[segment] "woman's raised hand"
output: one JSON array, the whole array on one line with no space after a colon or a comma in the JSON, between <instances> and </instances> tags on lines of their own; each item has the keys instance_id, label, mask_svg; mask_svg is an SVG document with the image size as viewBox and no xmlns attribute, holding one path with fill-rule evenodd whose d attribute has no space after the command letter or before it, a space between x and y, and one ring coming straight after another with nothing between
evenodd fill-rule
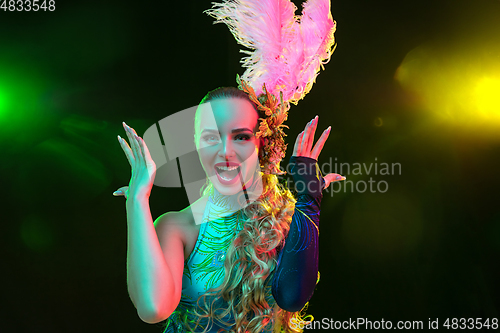
<instances>
[{"instance_id":1,"label":"woman's raised hand","mask_svg":"<svg viewBox=\"0 0 500 333\"><path fill-rule=\"evenodd\" d=\"M156 172L156 166L144 141L134 130L123 122L124 129L130 142L130 147L127 142L118 135L118 139L123 150L130 164L132 173L131 179L129 185L122 187L112 194L116 196L123 196L127 199L130 197L138 198L149 197L153 185Z\"/></svg>"},{"instance_id":2,"label":"woman's raised hand","mask_svg":"<svg viewBox=\"0 0 500 333\"><path fill-rule=\"evenodd\" d=\"M317 142L313 147L315 133L317 126L319 116L316 116L306 125L305 130L300 133L297 138L295 144L293 154L292 156L302 156L312 158L317 161L319 156L328 137L331 129L331 126L324 130L321 136ZM325 188L332 182L345 180L346 178L338 174L334 173L330 173L323 177L326 183Z\"/></svg>"}]
</instances>

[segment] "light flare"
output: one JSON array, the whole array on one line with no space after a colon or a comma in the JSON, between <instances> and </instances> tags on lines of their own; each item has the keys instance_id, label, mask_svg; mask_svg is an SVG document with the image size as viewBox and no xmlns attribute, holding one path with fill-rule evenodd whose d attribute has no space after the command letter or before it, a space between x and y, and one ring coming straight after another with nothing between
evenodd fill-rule
<instances>
[{"instance_id":1,"label":"light flare","mask_svg":"<svg viewBox=\"0 0 500 333\"><path fill-rule=\"evenodd\" d=\"M414 95L413 105L423 111L428 111L429 118L440 123L462 128L480 135L486 135L500 139L497 133L500 126L500 64L498 60L496 49L500 49L499 45L484 45L479 48L464 49L463 47L437 44L424 44L414 49L408 53L397 70L394 77L407 92Z\"/></svg>"}]
</instances>

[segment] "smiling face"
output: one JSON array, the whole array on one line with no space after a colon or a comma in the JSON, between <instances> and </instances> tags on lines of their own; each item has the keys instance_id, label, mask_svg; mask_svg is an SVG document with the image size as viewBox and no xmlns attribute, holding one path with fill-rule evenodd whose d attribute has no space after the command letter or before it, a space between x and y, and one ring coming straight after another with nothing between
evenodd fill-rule
<instances>
[{"instance_id":1,"label":"smiling face","mask_svg":"<svg viewBox=\"0 0 500 333\"><path fill-rule=\"evenodd\" d=\"M200 106L197 111L195 125L195 141L200 160L206 174L210 179L215 188L223 195L232 195L242 191L244 187L248 187L252 182L257 170L261 170L258 161L260 140L255 137L258 121L258 113L249 101L241 98L221 98L212 100Z\"/></svg>"}]
</instances>

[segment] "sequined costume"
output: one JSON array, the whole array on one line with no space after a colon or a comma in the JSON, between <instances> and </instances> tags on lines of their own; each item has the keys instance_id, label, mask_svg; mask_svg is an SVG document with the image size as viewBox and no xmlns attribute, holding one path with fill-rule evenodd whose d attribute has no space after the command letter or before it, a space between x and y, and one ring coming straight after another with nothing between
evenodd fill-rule
<instances>
[{"instance_id":1,"label":"sequined costume","mask_svg":"<svg viewBox=\"0 0 500 333\"><path fill-rule=\"evenodd\" d=\"M278 254L278 263L275 274L270 274L266 284L266 299L270 305L277 303L281 308L291 312L301 310L313 295L318 275L319 226L320 206L325 181L322 176L316 161L312 158L292 156L290 160L291 168L290 173L293 177L297 190L297 200L288 235L285 241L285 245ZM167 320L168 325L164 333L175 333L186 332L181 323L179 314L186 310L189 314L196 305L197 298L212 287L217 287L222 283L224 275L224 259L228 248L238 233L243 227L238 218L240 211L229 216L201 224L199 234L194 249L185 262L182 284L181 300L176 310ZM228 329L214 322L210 333L214 333L221 329ZM227 322L234 322L231 315L223 319ZM207 321L201 321L201 325L207 325ZM264 332L273 332L269 330Z\"/></svg>"}]
</instances>

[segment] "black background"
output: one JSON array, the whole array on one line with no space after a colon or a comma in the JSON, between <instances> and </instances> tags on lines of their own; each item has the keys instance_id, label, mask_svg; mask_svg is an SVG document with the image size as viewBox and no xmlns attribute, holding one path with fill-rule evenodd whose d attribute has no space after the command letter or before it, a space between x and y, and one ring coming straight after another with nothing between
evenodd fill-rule
<instances>
[{"instance_id":1,"label":"black background","mask_svg":"<svg viewBox=\"0 0 500 333\"><path fill-rule=\"evenodd\" d=\"M2 332L161 332L160 326L142 323L126 291L126 221L124 197L112 197L112 192L128 183L131 170L115 136L125 135L120 122L125 121L141 134L155 121L197 104L208 91L220 86L234 86L236 73L241 74L239 47L225 25L215 25L202 11L210 7L210 1L56 1L55 12L0 12L0 89L17 89L16 104L0 113L2 286L0 328ZM327 164L330 157L340 163L401 163L401 174L372 177L377 181L386 180L389 189L384 193L350 191L324 194L322 206L320 267L321 279L307 311L316 318L387 320L422 320L426 329L429 318L443 322L448 318L499 318L499 287L500 215L498 211L498 166L499 140L486 139L456 126L428 121L428 113L416 104L414 96L401 88L393 76L407 53L424 42L455 41L466 49L484 33L500 36L500 2L491 0L385 1L332 1L332 13L337 23L336 39L338 47L308 96L289 111L288 150L282 166L288 162L296 136L317 113L319 117L318 132L331 125L333 129L318 161ZM167 211L183 209L189 204L184 190L154 187L150 202L154 219ZM10 88L4 72L8 69L20 80ZM344 174L349 179L367 181L369 177ZM378 117L385 121L383 126L376 126Z\"/></svg>"}]
</instances>

